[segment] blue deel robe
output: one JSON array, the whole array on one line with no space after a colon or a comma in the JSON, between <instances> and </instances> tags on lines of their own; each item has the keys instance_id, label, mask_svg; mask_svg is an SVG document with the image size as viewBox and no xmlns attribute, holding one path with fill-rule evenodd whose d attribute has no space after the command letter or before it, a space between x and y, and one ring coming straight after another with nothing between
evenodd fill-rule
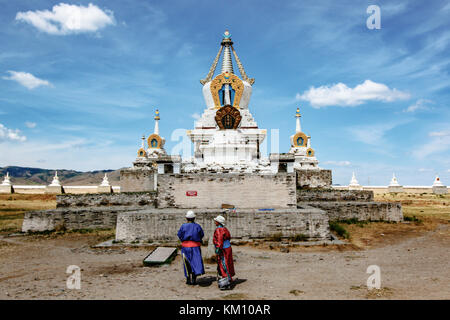
<instances>
[{"instance_id":1,"label":"blue deel robe","mask_svg":"<svg viewBox=\"0 0 450 320\"><path fill-rule=\"evenodd\" d=\"M199 246L197 247L182 247L181 253L184 254L189 263L191 267L192 273L196 275L201 275L205 273L204 268L201 252L201 247ZM204 233L200 225L194 222L190 222L182 225L178 232L178 238L182 241L190 241L201 242L204 235ZM185 277L188 277L188 272L182 258L184 270Z\"/></svg>"}]
</instances>

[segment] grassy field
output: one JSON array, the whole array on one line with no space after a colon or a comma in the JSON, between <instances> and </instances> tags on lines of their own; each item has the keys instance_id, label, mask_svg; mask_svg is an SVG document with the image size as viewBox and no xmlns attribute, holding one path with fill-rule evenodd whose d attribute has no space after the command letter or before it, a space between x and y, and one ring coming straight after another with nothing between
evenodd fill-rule
<instances>
[{"instance_id":1,"label":"grassy field","mask_svg":"<svg viewBox=\"0 0 450 320\"><path fill-rule=\"evenodd\" d=\"M4 233L19 232L21 229L24 213L28 211L51 209L56 208L56 196L54 195L37 194L33 195L27 194L2 194L0 197L0 233Z\"/></svg>"}]
</instances>

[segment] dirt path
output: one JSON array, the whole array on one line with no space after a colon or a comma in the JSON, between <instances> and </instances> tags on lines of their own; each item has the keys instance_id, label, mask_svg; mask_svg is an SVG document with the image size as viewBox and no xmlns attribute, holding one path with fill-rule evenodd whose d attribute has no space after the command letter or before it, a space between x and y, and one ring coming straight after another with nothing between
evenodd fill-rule
<instances>
[{"instance_id":1,"label":"dirt path","mask_svg":"<svg viewBox=\"0 0 450 320\"><path fill-rule=\"evenodd\" d=\"M376 298L399 299L450 299L450 239L449 224L417 236L400 239L395 242L390 241L377 247L365 250L297 250L286 253L276 250L265 250L244 246L234 246L238 283L232 291L219 291L215 281L215 265L206 264L206 274L199 279L200 285L193 287L185 285L179 255L172 264L154 268L142 267L142 261L150 249L142 248L94 249L89 246L97 241L93 235L70 235L53 239L22 237L0 239L0 299L190 299L357 299ZM365 285L368 277L366 270L368 266L375 264L381 268L381 280L382 290L369 293ZM78 265L82 270L81 290L66 289L66 268L70 265Z\"/></svg>"}]
</instances>

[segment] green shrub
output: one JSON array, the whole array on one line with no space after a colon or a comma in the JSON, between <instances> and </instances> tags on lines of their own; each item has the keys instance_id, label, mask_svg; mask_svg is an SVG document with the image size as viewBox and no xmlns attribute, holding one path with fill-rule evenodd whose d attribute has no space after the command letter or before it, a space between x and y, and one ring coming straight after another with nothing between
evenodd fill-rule
<instances>
[{"instance_id":1,"label":"green shrub","mask_svg":"<svg viewBox=\"0 0 450 320\"><path fill-rule=\"evenodd\" d=\"M299 233L301 234L296 234L295 236L291 237L290 236L290 240L295 241L293 242L306 241L310 238L307 235L303 234Z\"/></svg>"},{"instance_id":2,"label":"green shrub","mask_svg":"<svg viewBox=\"0 0 450 320\"><path fill-rule=\"evenodd\" d=\"M282 237L282 233L276 233L274 234L270 237L267 239L270 241L274 241L276 242L281 241Z\"/></svg>"},{"instance_id":3,"label":"green shrub","mask_svg":"<svg viewBox=\"0 0 450 320\"><path fill-rule=\"evenodd\" d=\"M418 218L414 215L412 216L404 216L404 221L408 221L412 222L421 223L422 221L422 220Z\"/></svg>"},{"instance_id":4,"label":"green shrub","mask_svg":"<svg viewBox=\"0 0 450 320\"><path fill-rule=\"evenodd\" d=\"M330 229L330 230L335 232L341 237L348 239L350 238L350 235L346 229L342 225L337 222L331 221L330 223L329 221Z\"/></svg>"}]
</instances>

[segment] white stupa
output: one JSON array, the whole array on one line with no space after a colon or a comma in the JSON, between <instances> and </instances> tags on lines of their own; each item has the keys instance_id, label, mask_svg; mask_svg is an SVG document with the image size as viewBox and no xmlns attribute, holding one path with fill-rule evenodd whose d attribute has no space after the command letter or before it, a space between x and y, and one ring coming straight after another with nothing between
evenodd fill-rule
<instances>
[{"instance_id":1,"label":"white stupa","mask_svg":"<svg viewBox=\"0 0 450 320\"><path fill-rule=\"evenodd\" d=\"M396 187L401 185L399 184L397 179L395 175L395 173L393 173L393 176L389 185L390 186Z\"/></svg>"},{"instance_id":2,"label":"white stupa","mask_svg":"<svg viewBox=\"0 0 450 320\"><path fill-rule=\"evenodd\" d=\"M57 171L55 171L55 175L50 185L48 186L55 187L59 187L61 186L57 173Z\"/></svg>"},{"instance_id":3,"label":"white stupa","mask_svg":"<svg viewBox=\"0 0 450 320\"><path fill-rule=\"evenodd\" d=\"M448 187L443 184L438 175L436 175L436 177L432 186L433 193L438 194L444 194L448 193Z\"/></svg>"},{"instance_id":4,"label":"white stupa","mask_svg":"<svg viewBox=\"0 0 450 320\"><path fill-rule=\"evenodd\" d=\"M349 185L348 186L349 190L362 190L363 188L359 183L357 179L356 178L355 172L352 173L352 178Z\"/></svg>"},{"instance_id":5,"label":"white stupa","mask_svg":"<svg viewBox=\"0 0 450 320\"><path fill-rule=\"evenodd\" d=\"M399 184L397 179L395 175L395 173L393 173L393 176L388 187L388 191L391 193L403 192L403 187Z\"/></svg>"},{"instance_id":6,"label":"white stupa","mask_svg":"<svg viewBox=\"0 0 450 320\"><path fill-rule=\"evenodd\" d=\"M109 187L110 185L107 175L107 173L105 173L105 175L103 179L101 184L99 185L102 186Z\"/></svg>"},{"instance_id":7,"label":"white stupa","mask_svg":"<svg viewBox=\"0 0 450 320\"><path fill-rule=\"evenodd\" d=\"M10 180L9 173L8 171L1 185L4 186L11 186L11 182Z\"/></svg>"},{"instance_id":8,"label":"white stupa","mask_svg":"<svg viewBox=\"0 0 450 320\"><path fill-rule=\"evenodd\" d=\"M206 77L200 81L203 86L202 90L205 101L206 107L200 118L195 124L195 129L186 131L188 136L194 144L194 157L185 162L184 170L189 172L202 171L218 171L225 170L250 172L254 170L271 172L267 159L261 159L259 147L266 137L266 129L260 129L250 112L249 105L254 79L248 77L240 60L235 52L229 31L227 30L223 35L219 51ZM213 77L222 53L223 51L222 64L219 74ZM241 76L240 78L235 74L233 69L232 54Z\"/></svg>"},{"instance_id":9,"label":"white stupa","mask_svg":"<svg viewBox=\"0 0 450 320\"><path fill-rule=\"evenodd\" d=\"M438 176L437 175L432 186L434 187L439 186L437 187L444 186L442 182Z\"/></svg>"},{"instance_id":10,"label":"white stupa","mask_svg":"<svg viewBox=\"0 0 450 320\"><path fill-rule=\"evenodd\" d=\"M311 137L305 134L302 130L300 120L301 116L299 107L297 108L296 115L296 130L295 134L290 137L291 147L289 151L290 154L294 154L294 169L320 169L318 166L318 161L315 156L315 151L311 147Z\"/></svg>"}]
</instances>

